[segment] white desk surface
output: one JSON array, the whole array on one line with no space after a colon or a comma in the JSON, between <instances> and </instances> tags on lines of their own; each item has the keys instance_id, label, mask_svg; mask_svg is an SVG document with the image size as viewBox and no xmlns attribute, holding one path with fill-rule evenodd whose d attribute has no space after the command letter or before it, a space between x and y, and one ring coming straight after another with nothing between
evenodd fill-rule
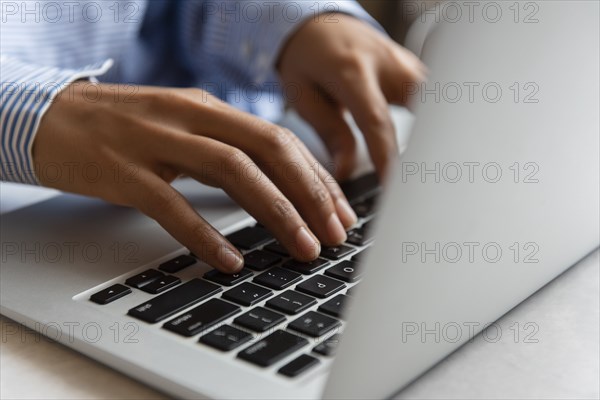
<instances>
[{"instance_id":1,"label":"white desk surface","mask_svg":"<svg viewBox=\"0 0 600 400\"><path fill-rule=\"evenodd\" d=\"M600 399L600 267L600 256L597 250L499 320L498 324L502 332L500 339L494 343L480 335L471 343L464 346L397 395L397 399ZM162 399L166 396L61 345L36 334L0 315L0 399L100 399L108 398L131 399ZM55 192L0 182L0 212L7 212L30 202L53 196ZM536 327L538 331L530 338L531 344L524 337Z\"/></svg>"}]
</instances>

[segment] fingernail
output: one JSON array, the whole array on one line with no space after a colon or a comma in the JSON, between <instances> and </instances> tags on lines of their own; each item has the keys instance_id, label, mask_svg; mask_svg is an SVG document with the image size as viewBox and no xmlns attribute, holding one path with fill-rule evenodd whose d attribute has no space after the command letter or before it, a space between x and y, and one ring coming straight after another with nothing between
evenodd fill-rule
<instances>
[{"instance_id":1,"label":"fingernail","mask_svg":"<svg viewBox=\"0 0 600 400\"><path fill-rule=\"evenodd\" d=\"M349 228L357 223L358 218L354 211L346 200L342 199L338 199L336 203L336 207L337 211L342 223L345 228Z\"/></svg>"},{"instance_id":2,"label":"fingernail","mask_svg":"<svg viewBox=\"0 0 600 400\"><path fill-rule=\"evenodd\" d=\"M330 216L327 225L328 234L332 241L333 242L338 244L343 242L347 239L347 235L345 230L337 215L335 213Z\"/></svg>"},{"instance_id":3,"label":"fingernail","mask_svg":"<svg viewBox=\"0 0 600 400\"><path fill-rule=\"evenodd\" d=\"M224 246L221 254L221 258L222 266L229 271L234 272L238 272L242 268L243 264L243 260L238 254L228 247Z\"/></svg>"},{"instance_id":4,"label":"fingernail","mask_svg":"<svg viewBox=\"0 0 600 400\"><path fill-rule=\"evenodd\" d=\"M320 244L318 240L308 232L307 228L301 227L298 231L296 237L297 244L299 252L304 256L311 259L316 259L320 253Z\"/></svg>"}]
</instances>

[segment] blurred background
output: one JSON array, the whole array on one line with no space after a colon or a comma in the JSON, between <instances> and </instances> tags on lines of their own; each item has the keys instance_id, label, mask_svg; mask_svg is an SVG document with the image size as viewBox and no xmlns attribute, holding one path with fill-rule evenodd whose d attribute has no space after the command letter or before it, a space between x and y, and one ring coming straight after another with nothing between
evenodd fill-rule
<instances>
[{"instance_id":1,"label":"blurred background","mask_svg":"<svg viewBox=\"0 0 600 400\"><path fill-rule=\"evenodd\" d=\"M390 35L399 43L404 44L408 31L411 25L418 17L423 10L432 10L444 0L359 0L359 2L371 15L379 21Z\"/></svg>"}]
</instances>

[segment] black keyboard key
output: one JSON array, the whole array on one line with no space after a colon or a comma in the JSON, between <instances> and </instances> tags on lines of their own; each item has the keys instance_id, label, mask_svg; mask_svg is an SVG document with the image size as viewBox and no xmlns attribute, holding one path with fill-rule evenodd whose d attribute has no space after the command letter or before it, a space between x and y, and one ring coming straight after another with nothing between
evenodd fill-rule
<instances>
[{"instance_id":1,"label":"black keyboard key","mask_svg":"<svg viewBox=\"0 0 600 400\"><path fill-rule=\"evenodd\" d=\"M309 311L288 325L288 328L313 337L319 337L340 326L341 322L335 319L313 311Z\"/></svg>"},{"instance_id":2,"label":"black keyboard key","mask_svg":"<svg viewBox=\"0 0 600 400\"><path fill-rule=\"evenodd\" d=\"M310 262L303 262L295 260L289 260L281 266L306 275L313 274L318 271L324 268L331 263L325 259L319 258L315 260Z\"/></svg>"},{"instance_id":3,"label":"black keyboard key","mask_svg":"<svg viewBox=\"0 0 600 400\"><path fill-rule=\"evenodd\" d=\"M271 267L279 263L283 259L279 256L262 250L257 250L250 253L247 253L244 257L245 267L258 271L262 271Z\"/></svg>"},{"instance_id":4,"label":"black keyboard key","mask_svg":"<svg viewBox=\"0 0 600 400\"><path fill-rule=\"evenodd\" d=\"M280 294L266 302L267 307L292 315L298 314L313 305L317 303L315 298L302 294L292 290L289 290Z\"/></svg>"},{"instance_id":5,"label":"black keyboard key","mask_svg":"<svg viewBox=\"0 0 600 400\"><path fill-rule=\"evenodd\" d=\"M216 270L212 270L204 274L203 278L225 286L233 286L243 281L253 275L251 271L245 268L243 268L239 273L231 275L222 273L222 272Z\"/></svg>"},{"instance_id":6,"label":"black keyboard key","mask_svg":"<svg viewBox=\"0 0 600 400\"><path fill-rule=\"evenodd\" d=\"M357 254L352 257L351 260L358 263L362 262L364 259L368 254L369 251L370 253L370 247L366 248Z\"/></svg>"},{"instance_id":7,"label":"black keyboard key","mask_svg":"<svg viewBox=\"0 0 600 400\"><path fill-rule=\"evenodd\" d=\"M222 325L209 333L201 337L199 341L207 345L222 351L229 351L234 349L251 340L252 336L251 334L228 325Z\"/></svg>"},{"instance_id":8,"label":"black keyboard key","mask_svg":"<svg viewBox=\"0 0 600 400\"><path fill-rule=\"evenodd\" d=\"M372 197L378 194L381 190L377 176L374 172L354 180L343 182L340 185L344 193L352 205L362 198L367 196Z\"/></svg>"},{"instance_id":9,"label":"black keyboard key","mask_svg":"<svg viewBox=\"0 0 600 400\"><path fill-rule=\"evenodd\" d=\"M342 313L344 309L345 303L347 301L348 297L342 294L336 296L328 301L322 304L317 310L321 312L338 318L342 318Z\"/></svg>"},{"instance_id":10,"label":"black keyboard key","mask_svg":"<svg viewBox=\"0 0 600 400\"><path fill-rule=\"evenodd\" d=\"M103 305L110 303L118 299L123 297L132 292L130 288L120 284L115 284L90 296L90 300L98 304Z\"/></svg>"},{"instance_id":11,"label":"black keyboard key","mask_svg":"<svg viewBox=\"0 0 600 400\"><path fill-rule=\"evenodd\" d=\"M334 334L329 338L325 340L313 348L313 352L326 356L334 356L336 352L337 348L339 344L339 340L340 334Z\"/></svg>"},{"instance_id":12,"label":"black keyboard key","mask_svg":"<svg viewBox=\"0 0 600 400\"><path fill-rule=\"evenodd\" d=\"M227 291L223 294L223 298L245 306L251 306L271 296L272 295L272 291L248 282L245 282Z\"/></svg>"},{"instance_id":13,"label":"black keyboard key","mask_svg":"<svg viewBox=\"0 0 600 400\"><path fill-rule=\"evenodd\" d=\"M271 241L274 240L270 233L266 230L262 228L258 227L248 227L227 236L227 238L232 244L241 249L248 250L254 249Z\"/></svg>"},{"instance_id":14,"label":"black keyboard key","mask_svg":"<svg viewBox=\"0 0 600 400\"><path fill-rule=\"evenodd\" d=\"M288 377L295 377L303 373L319 364L320 362L319 360L309 355L303 354L284 366L279 369L278 373Z\"/></svg>"},{"instance_id":15,"label":"black keyboard key","mask_svg":"<svg viewBox=\"0 0 600 400\"><path fill-rule=\"evenodd\" d=\"M234 322L239 325L257 332L264 332L274 327L285 320L285 317L281 314L266 309L261 307L257 307L234 319Z\"/></svg>"},{"instance_id":16,"label":"black keyboard key","mask_svg":"<svg viewBox=\"0 0 600 400\"><path fill-rule=\"evenodd\" d=\"M336 265L326 270L325 274L332 277L346 282L351 283L358 281L361 277L361 273L359 269L359 265L357 263L350 261L342 261Z\"/></svg>"},{"instance_id":17,"label":"black keyboard key","mask_svg":"<svg viewBox=\"0 0 600 400\"><path fill-rule=\"evenodd\" d=\"M376 198L369 198L358 203L353 206L354 211L359 218L366 218L371 216L375 214L376 202Z\"/></svg>"},{"instance_id":18,"label":"black keyboard key","mask_svg":"<svg viewBox=\"0 0 600 400\"><path fill-rule=\"evenodd\" d=\"M338 260L356 251L356 249L348 246L340 245L339 246L329 247L324 247L322 248L320 256L327 259L332 260Z\"/></svg>"},{"instance_id":19,"label":"black keyboard key","mask_svg":"<svg viewBox=\"0 0 600 400\"><path fill-rule=\"evenodd\" d=\"M290 257L290 255L286 248L278 242L274 242L264 247L263 249L276 254L286 257Z\"/></svg>"},{"instance_id":20,"label":"black keyboard key","mask_svg":"<svg viewBox=\"0 0 600 400\"><path fill-rule=\"evenodd\" d=\"M262 367L267 367L272 365L293 353L308 344L307 340L303 338L285 331L278 330L265 338L248 347L239 353L237 357Z\"/></svg>"},{"instance_id":21,"label":"black keyboard key","mask_svg":"<svg viewBox=\"0 0 600 400\"><path fill-rule=\"evenodd\" d=\"M269 270L254 278L253 282L257 283L264 286L277 290L282 290L288 287L301 280L302 275L292 271L286 269L280 268L274 268Z\"/></svg>"},{"instance_id":22,"label":"black keyboard key","mask_svg":"<svg viewBox=\"0 0 600 400\"><path fill-rule=\"evenodd\" d=\"M157 297L156 297L133 308L128 311L129 315L150 323L155 323L166 318L215 294L221 291L221 287L212 283L196 278Z\"/></svg>"},{"instance_id":23,"label":"black keyboard key","mask_svg":"<svg viewBox=\"0 0 600 400\"><path fill-rule=\"evenodd\" d=\"M241 311L241 308L237 306L219 299L211 299L206 302L183 314L165 323L163 328L187 337L193 336L204 331Z\"/></svg>"},{"instance_id":24,"label":"black keyboard key","mask_svg":"<svg viewBox=\"0 0 600 400\"><path fill-rule=\"evenodd\" d=\"M182 255L173 259L161 264L159 267L160 270L169 273L175 273L180 271L187 267L192 265L196 263L196 259L192 256L188 255Z\"/></svg>"},{"instance_id":25,"label":"black keyboard key","mask_svg":"<svg viewBox=\"0 0 600 400\"><path fill-rule=\"evenodd\" d=\"M135 288L139 289L144 286L157 279L166 276L161 272L153 269L150 269L129 278L125 281L126 284Z\"/></svg>"},{"instance_id":26,"label":"black keyboard key","mask_svg":"<svg viewBox=\"0 0 600 400\"><path fill-rule=\"evenodd\" d=\"M181 280L177 277L170 275L165 275L163 278L157 279L146 285L140 289L151 294L157 294L165 291L166 290L176 286L181 283Z\"/></svg>"},{"instance_id":27,"label":"black keyboard key","mask_svg":"<svg viewBox=\"0 0 600 400\"><path fill-rule=\"evenodd\" d=\"M324 298L328 297L333 294L345 288L345 284L337 280L322 275L318 275L308 279L296 286L296 290L300 291L315 297Z\"/></svg>"},{"instance_id":28,"label":"black keyboard key","mask_svg":"<svg viewBox=\"0 0 600 400\"><path fill-rule=\"evenodd\" d=\"M351 230L348 234L347 242L354 245L359 246L364 246L370 243L374 240L374 236L367 231L367 232L359 228Z\"/></svg>"},{"instance_id":29,"label":"black keyboard key","mask_svg":"<svg viewBox=\"0 0 600 400\"><path fill-rule=\"evenodd\" d=\"M371 220L358 228L351 230L348 234L347 242L359 246L364 246L370 243L374 240L374 236L370 228L371 224Z\"/></svg>"}]
</instances>

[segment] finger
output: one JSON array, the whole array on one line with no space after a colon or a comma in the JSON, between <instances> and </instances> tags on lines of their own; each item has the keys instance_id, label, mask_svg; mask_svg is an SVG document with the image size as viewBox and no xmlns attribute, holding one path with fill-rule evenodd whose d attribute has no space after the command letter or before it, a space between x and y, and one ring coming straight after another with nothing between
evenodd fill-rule
<instances>
[{"instance_id":1,"label":"finger","mask_svg":"<svg viewBox=\"0 0 600 400\"><path fill-rule=\"evenodd\" d=\"M381 74L380 83L386 98L391 103L403 106L411 107L412 98L419 90L421 85L426 79L428 71L424 64L411 52L399 46L395 46L392 50L391 62L387 63Z\"/></svg>"},{"instance_id":2,"label":"finger","mask_svg":"<svg viewBox=\"0 0 600 400\"><path fill-rule=\"evenodd\" d=\"M347 230L357 223L358 219L348 200L338 184L332 175L316 160L312 154L304 144L300 142L299 148L303 155L308 160L309 164L314 166L317 170L318 175L329 191L335 204L338 215L342 223Z\"/></svg>"},{"instance_id":3,"label":"finger","mask_svg":"<svg viewBox=\"0 0 600 400\"><path fill-rule=\"evenodd\" d=\"M252 216L266 226L289 251L294 258L304 261L310 261L316 259L320 252L320 242L314 235L293 205L247 155L240 150L226 144L208 138L186 134L178 139L173 145L176 155L169 161L176 165L183 172L202 183L221 188Z\"/></svg>"},{"instance_id":4,"label":"finger","mask_svg":"<svg viewBox=\"0 0 600 400\"><path fill-rule=\"evenodd\" d=\"M340 87L338 100L348 108L365 138L371 159L377 171L380 178L384 178L387 170L397 152L396 132L390 113L388 102L384 95L377 79L372 72L360 72L346 76L344 84Z\"/></svg>"},{"instance_id":5,"label":"finger","mask_svg":"<svg viewBox=\"0 0 600 400\"><path fill-rule=\"evenodd\" d=\"M337 214L333 200L327 188L315 173L297 146L298 138L288 130L241 112L226 107L214 111L200 121L197 115L190 116L192 126L202 126L202 136L224 143L241 150L251 158L300 213L310 228L325 245L332 246L340 244L346 240L347 234Z\"/></svg>"},{"instance_id":6,"label":"finger","mask_svg":"<svg viewBox=\"0 0 600 400\"><path fill-rule=\"evenodd\" d=\"M313 126L323 141L329 152L335 164L335 175L337 179L342 180L348 179L354 170L356 165L356 154L357 144L353 133L344 119L343 110L336 101L327 94L315 88L314 90L315 96L304 96L293 105L301 117L302 117Z\"/></svg>"},{"instance_id":7,"label":"finger","mask_svg":"<svg viewBox=\"0 0 600 400\"><path fill-rule=\"evenodd\" d=\"M156 221L177 240L189 249L202 260L213 267L225 273L236 273L243 267L243 258L237 249L229 243L226 239L198 214L185 198L175 189L156 175L144 173L132 194L132 204L145 214Z\"/></svg>"}]
</instances>

